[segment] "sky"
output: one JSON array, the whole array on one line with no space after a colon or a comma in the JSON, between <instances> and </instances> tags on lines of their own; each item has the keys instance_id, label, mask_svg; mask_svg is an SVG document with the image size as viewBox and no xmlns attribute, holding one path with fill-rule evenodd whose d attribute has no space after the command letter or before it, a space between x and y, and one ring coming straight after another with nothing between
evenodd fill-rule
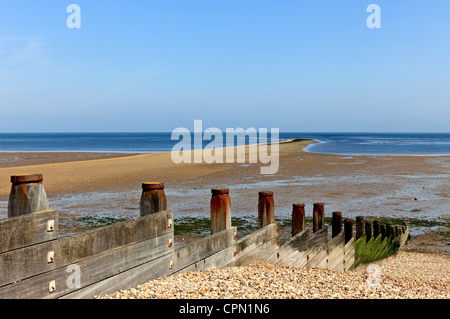
<instances>
[{"instance_id":1,"label":"sky","mask_svg":"<svg viewBox=\"0 0 450 319\"><path fill-rule=\"evenodd\" d=\"M0 132L170 132L181 126L193 130L194 120L203 120L203 128L279 128L281 132L450 132L450 0L339 0L120 0L108 1L69 0L0 0ZM369 4L377 4L380 9L380 28L368 28L367 19L374 12L366 12ZM79 19L72 20L74 11L66 12L70 4L79 5ZM80 21L80 28L68 28L67 18L71 22Z\"/></svg>"}]
</instances>

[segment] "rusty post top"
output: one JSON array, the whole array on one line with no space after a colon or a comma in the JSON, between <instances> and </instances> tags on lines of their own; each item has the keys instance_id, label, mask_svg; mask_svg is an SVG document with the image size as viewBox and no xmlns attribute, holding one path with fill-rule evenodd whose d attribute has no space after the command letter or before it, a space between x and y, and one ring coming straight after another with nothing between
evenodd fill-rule
<instances>
[{"instance_id":1,"label":"rusty post top","mask_svg":"<svg viewBox=\"0 0 450 319\"><path fill-rule=\"evenodd\" d=\"M336 211L337 212L334 212L331 214L337 216L342 217L342 212Z\"/></svg>"},{"instance_id":2,"label":"rusty post top","mask_svg":"<svg viewBox=\"0 0 450 319\"><path fill-rule=\"evenodd\" d=\"M156 182L146 182L142 183L142 188L145 190L157 190L164 189L164 183Z\"/></svg>"},{"instance_id":3,"label":"rusty post top","mask_svg":"<svg viewBox=\"0 0 450 319\"><path fill-rule=\"evenodd\" d=\"M271 191L261 191L263 192L259 192L259 196L261 197L266 196L273 196L273 192Z\"/></svg>"},{"instance_id":4,"label":"rusty post top","mask_svg":"<svg viewBox=\"0 0 450 319\"><path fill-rule=\"evenodd\" d=\"M305 204L303 203L294 203L293 206L293 208L304 208L305 206Z\"/></svg>"},{"instance_id":5,"label":"rusty post top","mask_svg":"<svg viewBox=\"0 0 450 319\"><path fill-rule=\"evenodd\" d=\"M314 203L313 206L316 207L323 207L324 205L324 203Z\"/></svg>"},{"instance_id":6,"label":"rusty post top","mask_svg":"<svg viewBox=\"0 0 450 319\"><path fill-rule=\"evenodd\" d=\"M362 216L357 216L356 218L357 222L359 219L359 221L363 221L364 219L364 217Z\"/></svg>"},{"instance_id":7,"label":"rusty post top","mask_svg":"<svg viewBox=\"0 0 450 319\"><path fill-rule=\"evenodd\" d=\"M211 193L215 195L222 194L227 194L229 193L229 189L227 188L213 188L215 189L211 189Z\"/></svg>"},{"instance_id":8,"label":"rusty post top","mask_svg":"<svg viewBox=\"0 0 450 319\"><path fill-rule=\"evenodd\" d=\"M29 175L24 174L22 175L17 175L11 176L11 182L14 183L35 183L42 182L43 180L43 175L41 174L27 174Z\"/></svg>"}]
</instances>

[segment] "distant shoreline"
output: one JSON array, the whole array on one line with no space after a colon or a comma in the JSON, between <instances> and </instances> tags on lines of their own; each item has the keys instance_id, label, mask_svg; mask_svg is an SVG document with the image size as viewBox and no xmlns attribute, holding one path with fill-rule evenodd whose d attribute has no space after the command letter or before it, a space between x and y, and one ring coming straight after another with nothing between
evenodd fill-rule
<instances>
[{"instance_id":1,"label":"distant shoreline","mask_svg":"<svg viewBox=\"0 0 450 319\"><path fill-rule=\"evenodd\" d=\"M0 153L53 153L57 152L74 153L104 153L109 154L113 153L129 155L134 154L144 154L170 151L180 140L171 140L171 133L164 133L35 133L20 133L0 134ZM378 156L450 156L450 133L320 133L280 132L278 138L281 143L292 141L313 140L314 144L306 147L305 151L309 153L355 156L365 155ZM210 148L211 140L202 139L202 148ZM191 134L191 143L195 140ZM221 145L226 145L224 141L220 141ZM239 143L244 142L240 137ZM197 148L191 144L192 149Z\"/></svg>"},{"instance_id":2,"label":"distant shoreline","mask_svg":"<svg viewBox=\"0 0 450 319\"><path fill-rule=\"evenodd\" d=\"M140 152L122 152L100 151L28 151L14 152L0 152L0 168L38 165L43 164L52 164L82 161L86 161L111 158L116 158L149 154L170 153L170 151ZM313 143L315 142L313 140L303 139L288 139L277 142L280 144L297 143L307 141ZM222 149L227 149L225 145ZM247 147L250 145L244 145Z\"/></svg>"}]
</instances>

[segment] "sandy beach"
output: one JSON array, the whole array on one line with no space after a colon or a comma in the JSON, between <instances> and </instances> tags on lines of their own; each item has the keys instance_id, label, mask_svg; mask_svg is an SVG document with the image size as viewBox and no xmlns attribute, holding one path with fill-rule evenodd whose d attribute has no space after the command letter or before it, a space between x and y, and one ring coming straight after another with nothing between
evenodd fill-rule
<instances>
[{"instance_id":1,"label":"sandy beach","mask_svg":"<svg viewBox=\"0 0 450 319\"><path fill-rule=\"evenodd\" d=\"M210 188L225 187L230 189L233 217L256 218L258 191L273 191L276 207L275 216L289 220L293 203L306 203L306 215L311 215L313 202L324 202L326 215L331 216L332 211L342 211L344 219L358 216L418 219L429 221L439 235L433 237L431 246L448 251L448 231L450 199L450 157L392 156L351 156L316 154L302 151L305 147L315 141L305 140L279 143L279 171L272 175L262 175L260 171L261 163L230 163L198 164L190 163L174 164L169 152L145 154L77 153L0 153L0 218L5 218L10 187L10 175L42 173L51 208L59 210L64 224L64 216L69 229L77 226L69 222L72 218L89 215L131 218L139 215L138 208L142 182L156 181L165 183L168 206L180 220L184 217L209 217ZM421 234L430 227L412 226L412 235Z\"/></svg>"}]
</instances>

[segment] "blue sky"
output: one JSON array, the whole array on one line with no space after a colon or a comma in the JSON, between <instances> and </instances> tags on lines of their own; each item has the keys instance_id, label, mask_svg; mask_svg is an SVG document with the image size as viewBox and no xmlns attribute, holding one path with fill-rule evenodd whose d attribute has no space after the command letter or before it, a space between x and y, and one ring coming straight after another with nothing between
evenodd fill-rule
<instances>
[{"instance_id":1,"label":"blue sky","mask_svg":"<svg viewBox=\"0 0 450 319\"><path fill-rule=\"evenodd\" d=\"M0 132L33 132L162 131L169 132L178 127L193 129L193 120L202 119L204 127L278 128L282 131L321 132L450 132L450 0L417 1L302 0L189 0L133 0L95 1L79 0L11 1L0 0ZM373 2L381 7L381 29L368 29L366 7ZM68 29L66 7L73 3L81 8L81 29Z\"/></svg>"}]
</instances>

